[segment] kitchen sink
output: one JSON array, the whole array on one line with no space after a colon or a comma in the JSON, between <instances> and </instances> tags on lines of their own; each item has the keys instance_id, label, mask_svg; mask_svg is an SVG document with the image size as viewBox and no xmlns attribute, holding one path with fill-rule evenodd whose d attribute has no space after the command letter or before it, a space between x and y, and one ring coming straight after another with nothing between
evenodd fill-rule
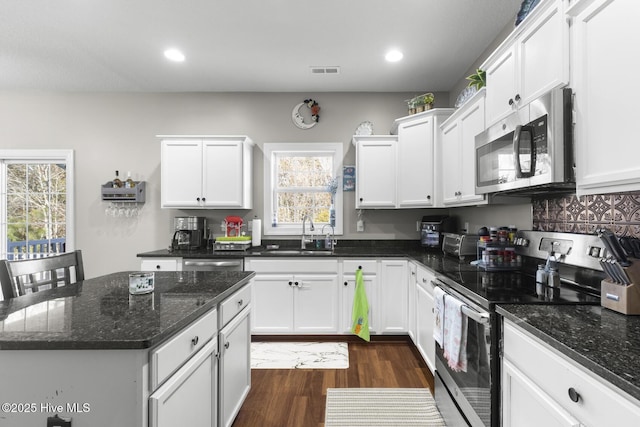
<instances>
[{"instance_id":1,"label":"kitchen sink","mask_svg":"<svg viewBox=\"0 0 640 427\"><path fill-rule=\"evenodd\" d=\"M298 249L268 249L261 252L262 254L275 255L280 255L284 256L291 255L318 256L328 256L334 253L330 250L320 250Z\"/></svg>"}]
</instances>

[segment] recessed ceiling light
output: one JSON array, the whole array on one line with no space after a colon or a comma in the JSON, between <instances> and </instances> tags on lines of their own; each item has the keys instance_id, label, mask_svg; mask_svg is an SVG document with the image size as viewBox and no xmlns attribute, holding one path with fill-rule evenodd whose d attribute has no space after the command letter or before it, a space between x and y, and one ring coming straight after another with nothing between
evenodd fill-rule
<instances>
[{"instance_id":1,"label":"recessed ceiling light","mask_svg":"<svg viewBox=\"0 0 640 427\"><path fill-rule=\"evenodd\" d=\"M168 59L175 62L182 62L186 59L185 58L184 54L180 51L176 49L168 49L164 51L164 56Z\"/></svg>"},{"instance_id":2,"label":"recessed ceiling light","mask_svg":"<svg viewBox=\"0 0 640 427\"><path fill-rule=\"evenodd\" d=\"M403 57L403 53L397 50L392 50L386 53L385 57L386 61L391 62L396 62L400 61Z\"/></svg>"}]
</instances>

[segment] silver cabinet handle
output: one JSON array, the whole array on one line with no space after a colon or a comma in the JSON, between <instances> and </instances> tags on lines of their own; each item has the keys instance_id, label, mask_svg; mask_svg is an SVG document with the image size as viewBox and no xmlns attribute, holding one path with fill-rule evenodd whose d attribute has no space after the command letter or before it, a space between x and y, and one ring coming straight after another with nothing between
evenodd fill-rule
<instances>
[{"instance_id":1,"label":"silver cabinet handle","mask_svg":"<svg viewBox=\"0 0 640 427\"><path fill-rule=\"evenodd\" d=\"M240 265L241 260L220 261L210 261L204 260L200 261L192 260L185 260L184 263L185 266L209 267L235 267Z\"/></svg>"},{"instance_id":2,"label":"silver cabinet handle","mask_svg":"<svg viewBox=\"0 0 640 427\"><path fill-rule=\"evenodd\" d=\"M228 349L230 345L230 344L227 340L224 345L225 349Z\"/></svg>"},{"instance_id":3,"label":"silver cabinet handle","mask_svg":"<svg viewBox=\"0 0 640 427\"><path fill-rule=\"evenodd\" d=\"M199 341L199 337L198 336L194 336L196 337L192 338L191 342L193 347L197 346L197 345Z\"/></svg>"},{"instance_id":4,"label":"silver cabinet handle","mask_svg":"<svg viewBox=\"0 0 640 427\"><path fill-rule=\"evenodd\" d=\"M238 305L242 306L243 304L243 299L241 299L238 301Z\"/></svg>"}]
</instances>

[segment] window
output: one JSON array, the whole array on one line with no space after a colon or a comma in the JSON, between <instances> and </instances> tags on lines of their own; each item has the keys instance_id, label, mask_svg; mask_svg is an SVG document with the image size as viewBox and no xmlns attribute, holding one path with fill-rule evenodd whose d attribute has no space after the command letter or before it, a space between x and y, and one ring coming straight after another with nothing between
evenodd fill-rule
<instances>
[{"instance_id":1,"label":"window","mask_svg":"<svg viewBox=\"0 0 640 427\"><path fill-rule=\"evenodd\" d=\"M73 214L73 150L0 150L0 257L12 260L48 256L52 254L74 250Z\"/></svg>"},{"instance_id":2,"label":"window","mask_svg":"<svg viewBox=\"0 0 640 427\"><path fill-rule=\"evenodd\" d=\"M340 177L337 172L341 170L343 147L341 143L265 143L264 148L265 161L264 176L265 195L264 208L264 235L299 235L302 231L302 224L305 217L314 223L316 234L332 232L330 225L333 212L335 234L342 234L342 189Z\"/></svg>"}]
</instances>

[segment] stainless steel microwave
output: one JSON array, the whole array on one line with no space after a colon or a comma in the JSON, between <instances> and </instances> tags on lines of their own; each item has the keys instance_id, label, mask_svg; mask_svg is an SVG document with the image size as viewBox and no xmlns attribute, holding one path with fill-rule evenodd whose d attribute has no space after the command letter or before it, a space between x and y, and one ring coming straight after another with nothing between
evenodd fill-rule
<instances>
[{"instance_id":1,"label":"stainless steel microwave","mask_svg":"<svg viewBox=\"0 0 640 427\"><path fill-rule=\"evenodd\" d=\"M575 189L575 182L573 144L572 93L571 88L562 88L551 91L514 112L482 133L476 136L476 194L499 193L533 193L557 190L570 191Z\"/></svg>"}]
</instances>

